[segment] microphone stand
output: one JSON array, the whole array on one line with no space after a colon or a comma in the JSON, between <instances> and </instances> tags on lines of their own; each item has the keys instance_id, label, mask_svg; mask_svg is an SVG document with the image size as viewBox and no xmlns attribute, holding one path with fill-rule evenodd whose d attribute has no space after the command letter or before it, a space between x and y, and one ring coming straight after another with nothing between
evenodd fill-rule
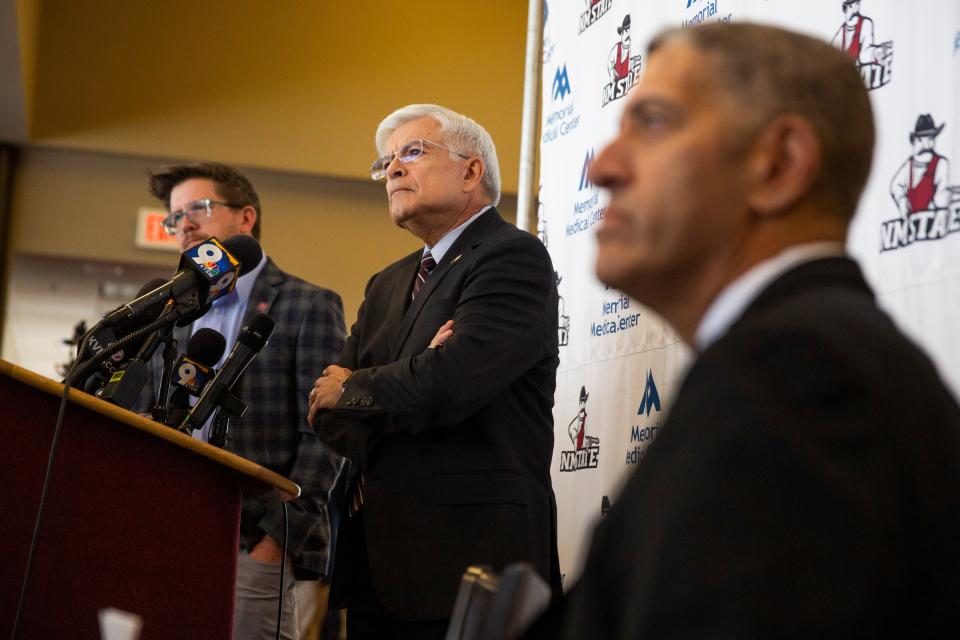
<instances>
[{"instance_id":1,"label":"microphone stand","mask_svg":"<svg viewBox=\"0 0 960 640\"><path fill-rule=\"evenodd\" d=\"M218 412L211 427L208 443L219 448L224 448L227 440L229 429L229 424L233 414L222 408Z\"/></svg>"},{"instance_id":2,"label":"microphone stand","mask_svg":"<svg viewBox=\"0 0 960 640\"><path fill-rule=\"evenodd\" d=\"M176 321L177 315L172 313L164 315L147 325L108 345L104 349L81 364L77 367L70 381L72 386L75 380L84 379L97 367L104 361L114 354L140 339L144 336ZM87 333L90 334L101 327L101 322Z\"/></svg>"},{"instance_id":3,"label":"microphone stand","mask_svg":"<svg viewBox=\"0 0 960 640\"><path fill-rule=\"evenodd\" d=\"M155 404L151 411L153 420L166 425L168 412L168 397L173 375L173 369L178 356L178 341L172 336L173 324L169 324L158 331L158 337L165 345L162 353L163 361L163 370Z\"/></svg>"},{"instance_id":4,"label":"microphone stand","mask_svg":"<svg viewBox=\"0 0 960 640\"><path fill-rule=\"evenodd\" d=\"M246 404L233 394L231 388L223 388L218 392L211 392L210 399L213 405L220 408L211 426L211 433L208 442L222 448L225 443L229 426L229 420L233 417L242 417L247 408ZM201 425L185 425L181 424L178 430L183 433L190 435L194 429L203 427ZM221 417L224 418L221 424Z\"/></svg>"}]
</instances>

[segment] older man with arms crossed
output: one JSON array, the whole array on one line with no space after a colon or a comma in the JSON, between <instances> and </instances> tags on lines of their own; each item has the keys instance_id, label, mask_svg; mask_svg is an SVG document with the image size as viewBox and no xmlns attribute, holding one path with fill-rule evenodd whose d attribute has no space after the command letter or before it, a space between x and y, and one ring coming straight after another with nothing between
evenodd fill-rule
<instances>
[{"instance_id":1,"label":"older man with arms crossed","mask_svg":"<svg viewBox=\"0 0 960 640\"><path fill-rule=\"evenodd\" d=\"M956 635L960 603L960 411L927 358L880 311L857 265L844 255L843 243L871 165L874 123L866 91L850 59L819 40L771 27L720 24L667 32L652 41L645 76L629 97L617 137L595 158L590 179L610 190L611 200L598 235L597 276L657 310L698 353L662 429L605 520L596 529L582 578L572 589L564 613L544 620L544 636L570 638L890 638Z\"/></svg>"},{"instance_id":2,"label":"older man with arms crossed","mask_svg":"<svg viewBox=\"0 0 960 640\"><path fill-rule=\"evenodd\" d=\"M317 380L311 407L322 439L351 460L355 478L348 490L351 515L341 522L331 600L347 607L349 638L443 638L462 573L469 564L486 564L498 569L513 561L527 560L558 589L554 501L549 472L553 441L552 409L557 363L557 295L551 261L540 241L503 220L495 209L500 193L496 151L488 133L471 119L436 105L412 105L394 112L381 123L375 138L381 157L370 170L375 179L385 178L391 219L426 245L374 275L340 361Z\"/></svg>"}]
</instances>

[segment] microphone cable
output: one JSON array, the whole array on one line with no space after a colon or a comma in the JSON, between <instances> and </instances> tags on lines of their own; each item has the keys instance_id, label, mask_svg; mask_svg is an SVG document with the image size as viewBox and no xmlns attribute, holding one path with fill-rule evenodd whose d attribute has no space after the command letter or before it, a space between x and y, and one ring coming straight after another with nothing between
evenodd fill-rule
<instances>
[{"instance_id":1,"label":"microphone cable","mask_svg":"<svg viewBox=\"0 0 960 640\"><path fill-rule=\"evenodd\" d=\"M152 332L168 321L164 313L157 320L113 343L112 348L107 347L94 358L81 363L78 356L63 382L63 392L56 422L53 433L32 535L23 580L21 586L11 634L11 640L16 639L36 548L53 471L56 454L59 443L68 397L74 378L81 372L87 373L92 369L90 363L107 357L143 336ZM79 355L86 352L90 338L103 324L102 320L84 334L77 351Z\"/></svg>"},{"instance_id":2,"label":"microphone cable","mask_svg":"<svg viewBox=\"0 0 960 640\"><path fill-rule=\"evenodd\" d=\"M283 605L285 566L287 553L288 535L288 506L285 501L281 503L283 510L284 519L282 552L280 576L280 584L278 608L278 614L276 632L276 639L281 640L281 625Z\"/></svg>"},{"instance_id":3,"label":"microphone cable","mask_svg":"<svg viewBox=\"0 0 960 640\"><path fill-rule=\"evenodd\" d=\"M55 457L59 442L68 397L74 377L78 371L80 362L78 357L74 362L63 383L63 392L56 422L52 438L33 531L28 553L26 566L20 591L11 634L11 640L16 639L29 580L32 562L36 547L53 470ZM99 328L100 322L95 327L91 328L83 337L78 348L78 354L85 353L91 336L95 330Z\"/></svg>"}]
</instances>

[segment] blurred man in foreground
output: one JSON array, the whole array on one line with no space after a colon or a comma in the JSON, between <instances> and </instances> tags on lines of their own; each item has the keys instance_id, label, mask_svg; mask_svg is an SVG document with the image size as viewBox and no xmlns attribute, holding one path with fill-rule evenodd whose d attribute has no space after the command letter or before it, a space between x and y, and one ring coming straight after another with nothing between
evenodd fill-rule
<instances>
[{"instance_id":1,"label":"blurred man in foreground","mask_svg":"<svg viewBox=\"0 0 960 640\"><path fill-rule=\"evenodd\" d=\"M572 590L563 613L546 618L538 632L563 638L903 638L957 633L960 601L960 411L928 359L880 311L857 265L844 254L845 235L870 169L875 136L867 92L849 57L821 41L779 29L746 24L718 24L666 32L652 42L644 78L629 96L618 136L595 158L590 178L612 196L598 235L597 276L658 311L698 353L662 429L605 520L597 527L582 577Z\"/></svg>"}]
</instances>

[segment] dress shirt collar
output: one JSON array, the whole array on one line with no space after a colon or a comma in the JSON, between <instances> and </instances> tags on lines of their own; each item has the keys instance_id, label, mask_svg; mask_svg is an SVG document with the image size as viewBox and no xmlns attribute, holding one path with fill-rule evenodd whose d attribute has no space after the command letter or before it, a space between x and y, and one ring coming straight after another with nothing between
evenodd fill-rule
<instances>
[{"instance_id":1,"label":"dress shirt collar","mask_svg":"<svg viewBox=\"0 0 960 640\"><path fill-rule=\"evenodd\" d=\"M695 337L695 347L702 352L723 335L765 288L778 277L796 266L818 259L843 255L844 251L842 243L836 242L813 242L790 247L775 256L757 264L744 273L730 284L715 298L702 318Z\"/></svg>"},{"instance_id":2,"label":"dress shirt collar","mask_svg":"<svg viewBox=\"0 0 960 640\"><path fill-rule=\"evenodd\" d=\"M460 225L450 230L432 247L425 245L424 251L429 251L438 265L446 252L467 227L486 211L492 208L492 205L487 205Z\"/></svg>"}]
</instances>

